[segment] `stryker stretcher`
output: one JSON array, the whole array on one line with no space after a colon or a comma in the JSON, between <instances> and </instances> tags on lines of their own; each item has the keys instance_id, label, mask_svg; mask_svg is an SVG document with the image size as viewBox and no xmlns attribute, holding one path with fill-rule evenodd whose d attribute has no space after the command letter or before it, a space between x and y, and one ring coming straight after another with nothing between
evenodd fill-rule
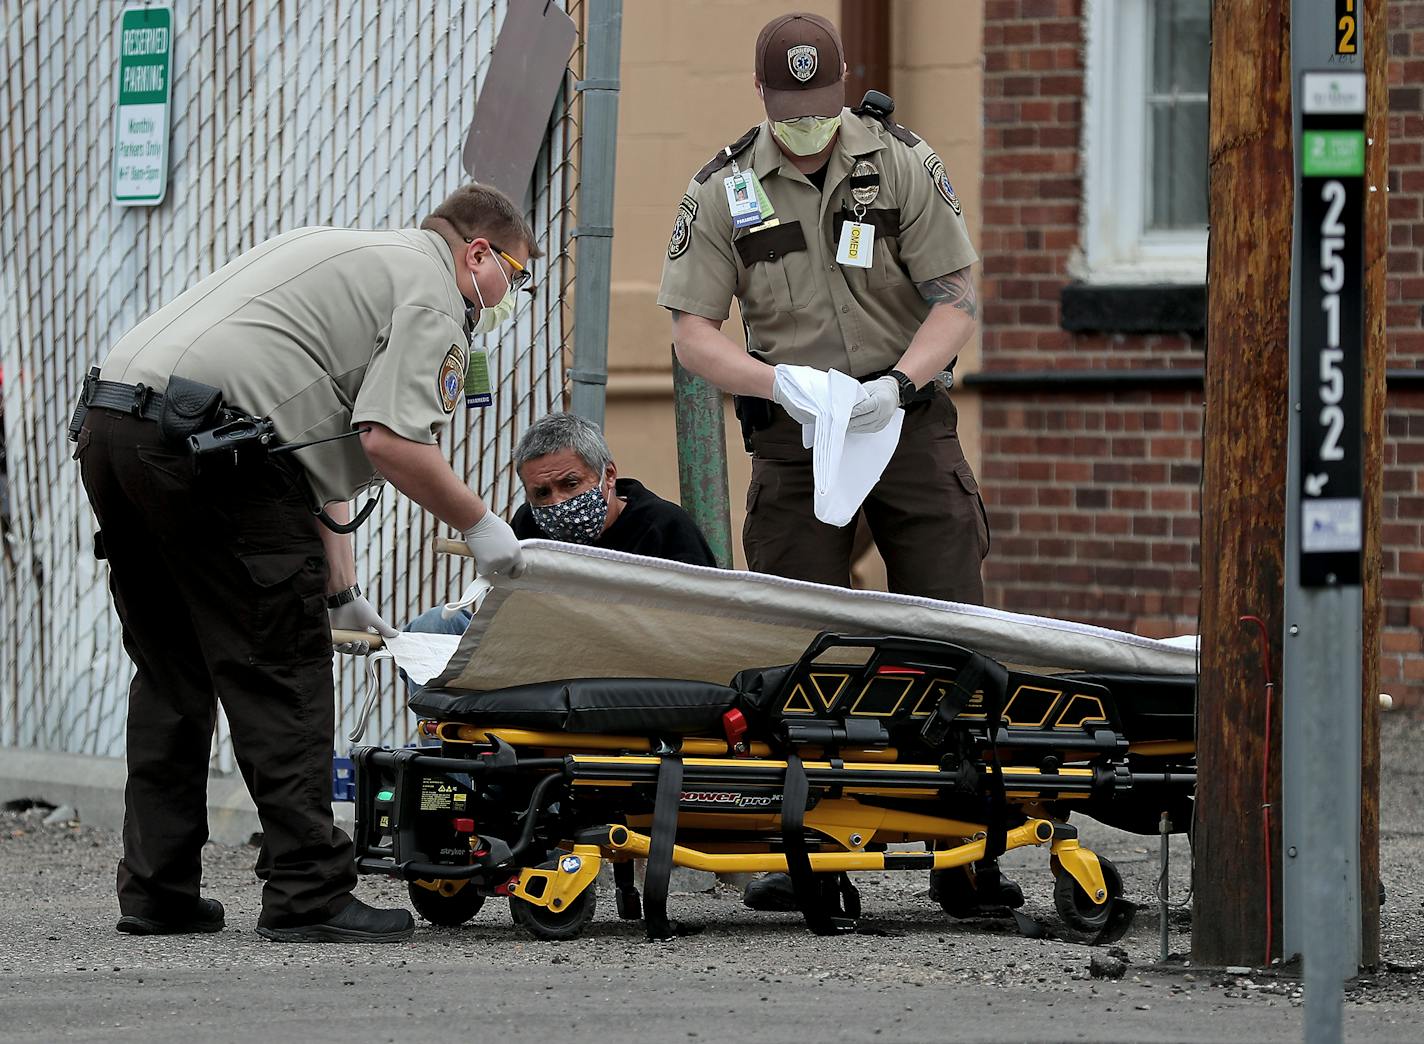
<instances>
[{"instance_id":1,"label":"stryker stretcher","mask_svg":"<svg viewBox=\"0 0 1424 1044\"><path fill-rule=\"evenodd\" d=\"M507 896L514 919L539 938L574 938L593 916L601 863L612 862L619 915L643 920L654 939L677 934L666 908L668 877L674 865L716 872L786 871L808 925L820 934L852 929L861 910L848 872L891 868L964 871L940 876L937 897L948 913L964 916L978 908L972 864L1025 845L1047 848L1056 910L1071 933L1095 941L1121 932L1130 908L1113 865L1082 846L1070 817L1076 812L1137 832L1155 832L1163 810L1182 828L1188 823L1194 781L1194 648L1099 629L970 607L692 567L561 545L528 543L526 575L491 589L447 669L409 702L436 748L356 748L358 869L403 877L417 911L435 924L457 925L473 917L490 894ZM631 873L636 857L648 860L641 896ZM889 851L905 842L924 842L925 851Z\"/></svg>"}]
</instances>

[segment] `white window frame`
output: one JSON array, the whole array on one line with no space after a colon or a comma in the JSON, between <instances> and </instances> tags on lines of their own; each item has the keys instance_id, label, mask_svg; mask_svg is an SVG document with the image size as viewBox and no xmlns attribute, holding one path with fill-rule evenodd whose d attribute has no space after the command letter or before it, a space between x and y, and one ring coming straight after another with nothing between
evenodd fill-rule
<instances>
[{"instance_id":1,"label":"white window frame","mask_svg":"<svg viewBox=\"0 0 1424 1044\"><path fill-rule=\"evenodd\" d=\"M1083 116L1083 193L1080 250L1072 266L1072 275L1088 283L1160 283L1203 285L1206 277L1207 232L1146 232L1144 218L1149 190L1146 121L1147 68L1150 43L1148 36L1148 0L1088 0L1086 22L1087 43Z\"/></svg>"}]
</instances>

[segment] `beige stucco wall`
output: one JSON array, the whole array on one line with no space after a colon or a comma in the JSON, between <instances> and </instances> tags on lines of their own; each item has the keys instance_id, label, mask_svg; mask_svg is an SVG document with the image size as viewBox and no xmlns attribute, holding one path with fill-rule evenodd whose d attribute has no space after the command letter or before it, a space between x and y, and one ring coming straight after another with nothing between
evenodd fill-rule
<instances>
[{"instance_id":1,"label":"beige stucco wall","mask_svg":"<svg viewBox=\"0 0 1424 1044\"><path fill-rule=\"evenodd\" d=\"M677 203L693 173L720 148L765 116L752 86L753 46L761 26L780 9L747 0L625 0L624 5L606 433L622 473L639 478L663 497L678 499L676 445L671 393L670 317L654 302ZM935 144L944 159L979 242L981 0L891 0L893 84L898 120ZM749 466L729 407L727 414L728 453L733 509L733 540L742 566L739 537ZM961 437L972 462L978 462L978 408L973 396L958 392ZM840 0L800 1L799 8L838 19ZM977 343L962 356L958 374L977 367ZM735 310L725 329L740 341Z\"/></svg>"}]
</instances>

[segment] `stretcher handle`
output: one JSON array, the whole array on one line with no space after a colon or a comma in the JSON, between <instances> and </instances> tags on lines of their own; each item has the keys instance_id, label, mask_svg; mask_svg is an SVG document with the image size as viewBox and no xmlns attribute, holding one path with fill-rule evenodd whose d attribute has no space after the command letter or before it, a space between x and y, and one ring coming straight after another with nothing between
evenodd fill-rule
<instances>
[{"instance_id":1,"label":"stretcher handle","mask_svg":"<svg viewBox=\"0 0 1424 1044\"><path fill-rule=\"evenodd\" d=\"M384 644L383 636L373 631L342 629L333 628L331 632L333 646L350 642L361 641L368 642L372 650L382 648Z\"/></svg>"},{"instance_id":2,"label":"stretcher handle","mask_svg":"<svg viewBox=\"0 0 1424 1044\"><path fill-rule=\"evenodd\" d=\"M467 544L462 540L450 538L435 538L434 549L437 554L448 554L473 558L474 557Z\"/></svg>"}]
</instances>

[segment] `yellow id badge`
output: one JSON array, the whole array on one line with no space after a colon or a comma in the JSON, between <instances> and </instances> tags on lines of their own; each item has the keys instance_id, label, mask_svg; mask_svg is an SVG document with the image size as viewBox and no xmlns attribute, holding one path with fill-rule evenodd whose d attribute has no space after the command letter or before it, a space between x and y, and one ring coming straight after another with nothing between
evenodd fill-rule
<instances>
[{"instance_id":1,"label":"yellow id badge","mask_svg":"<svg viewBox=\"0 0 1424 1044\"><path fill-rule=\"evenodd\" d=\"M867 268L872 268L875 225L854 221L846 221L842 226L836 258L837 262L844 266Z\"/></svg>"},{"instance_id":2,"label":"yellow id badge","mask_svg":"<svg viewBox=\"0 0 1424 1044\"><path fill-rule=\"evenodd\" d=\"M482 348L478 348L471 346L465 382L465 396L467 408L482 408L492 405L492 397L487 352Z\"/></svg>"}]
</instances>

